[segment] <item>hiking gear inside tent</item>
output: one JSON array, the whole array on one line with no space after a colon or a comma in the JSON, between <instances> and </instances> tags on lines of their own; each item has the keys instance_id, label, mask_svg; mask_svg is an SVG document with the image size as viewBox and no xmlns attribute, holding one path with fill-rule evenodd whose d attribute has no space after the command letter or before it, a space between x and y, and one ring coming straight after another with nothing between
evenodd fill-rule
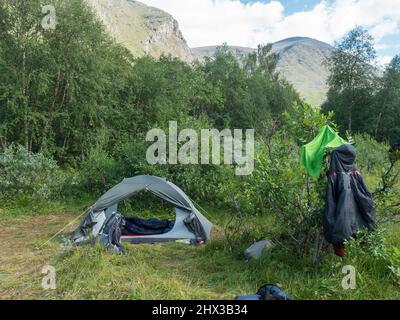
<instances>
[{"instance_id":1,"label":"hiking gear inside tent","mask_svg":"<svg viewBox=\"0 0 400 320\"><path fill-rule=\"evenodd\" d=\"M303 165L306 169L310 176L315 177L319 177L321 173L323 161L324 154L325 150L332 148L336 148L340 146L349 143L340 137L330 126L327 125L322 128L317 136L309 143L303 146L301 152L301 156L300 160Z\"/></svg>"},{"instance_id":2,"label":"hiking gear inside tent","mask_svg":"<svg viewBox=\"0 0 400 320\"><path fill-rule=\"evenodd\" d=\"M189 198L180 188L164 179L157 177L145 175L141 175L136 177L125 179L107 192L89 209L80 225L74 233L72 239L77 245L93 238L102 238L103 234L106 230L107 223L113 216L118 215L118 204L122 201L127 199L142 191L146 190L173 206L176 214L175 221L162 221L154 219L143 220L136 217L126 218L118 225L122 231L121 239L134 243L150 243L171 241L183 239L188 239L198 243L209 240L212 227L212 224L202 215Z\"/></svg>"},{"instance_id":3,"label":"hiking gear inside tent","mask_svg":"<svg viewBox=\"0 0 400 320\"><path fill-rule=\"evenodd\" d=\"M172 229L175 221L152 219L141 219L137 217L130 217L125 219L125 225L122 231L122 235L151 235L162 234L166 233Z\"/></svg>"},{"instance_id":4,"label":"hiking gear inside tent","mask_svg":"<svg viewBox=\"0 0 400 320\"><path fill-rule=\"evenodd\" d=\"M352 145L347 144L335 149L331 153L330 168L328 174L328 184L326 194L326 205L323 219L324 233L326 240L334 245L339 245L355 236L358 230L364 228L372 229L376 223L375 206L372 196L355 164L356 150Z\"/></svg>"}]
</instances>

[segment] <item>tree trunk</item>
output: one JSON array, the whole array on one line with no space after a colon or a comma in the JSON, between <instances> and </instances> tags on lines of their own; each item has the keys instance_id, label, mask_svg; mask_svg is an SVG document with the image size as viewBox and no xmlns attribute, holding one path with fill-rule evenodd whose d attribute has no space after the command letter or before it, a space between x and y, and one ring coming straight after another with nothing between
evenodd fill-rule
<instances>
[{"instance_id":1,"label":"tree trunk","mask_svg":"<svg viewBox=\"0 0 400 320\"><path fill-rule=\"evenodd\" d=\"M350 97L349 115L348 122L348 132L351 133L352 131L352 116L353 110L355 103L355 98L354 87L355 86L351 85Z\"/></svg>"},{"instance_id":2,"label":"tree trunk","mask_svg":"<svg viewBox=\"0 0 400 320\"><path fill-rule=\"evenodd\" d=\"M386 104L388 97L389 93L388 92L384 94L384 99L382 103L382 104L378 117L376 124L374 135L375 139L377 139L378 133L379 128L381 120L386 108Z\"/></svg>"},{"instance_id":3,"label":"tree trunk","mask_svg":"<svg viewBox=\"0 0 400 320\"><path fill-rule=\"evenodd\" d=\"M21 17L20 23L17 28L17 35L18 47L20 55L21 70L20 71L20 82L22 97L22 103L21 107L23 111L22 118L23 116L23 138L25 141L25 146L28 151L30 145L29 138L29 112L28 101L29 101L27 96L28 92L27 87L28 87L27 78L27 49L28 35L27 14L25 4L21 1L16 1L15 6L15 9L20 12L17 13L22 16Z\"/></svg>"},{"instance_id":4,"label":"tree trunk","mask_svg":"<svg viewBox=\"0 0 400 320\"><path fill-rule=\"evenodd\" d=\"M351 105L349 109L349 115L348 124L348 128L349 134L352 130L352 102Z\"/></svg>"},{"instance_id":5,"label":"tree trunk","mask_svg":"<svg viewBox=\"0 0 400 320\"><path fill-rule=\"evenodd\" d=\"M54 90L52 101L50 105L49 106L47 114L47 122L44 127L41 141L41 145L39 146L39 150L41 150L43 146L46 142L48 138L48 135L50 131L52 125L53 119L53 114L56 102L59 95L61 78L61 70L58 70L57 75L57 77L55 81Z\"/></svg>"},{"instance_id":6,"label":"tree trunk","mask_svg":"<svg viewBox=\"0 0 400 320\"><path fill-rule=\"evenodd\" d=\"M22 89L24 108L24 128L25 142L26 148L29 152L29 133L28 114L28 103L26 95L27 94L26 83L26 51L25 44L24 42L22 49Z\"/></svg>"}]
</instances>

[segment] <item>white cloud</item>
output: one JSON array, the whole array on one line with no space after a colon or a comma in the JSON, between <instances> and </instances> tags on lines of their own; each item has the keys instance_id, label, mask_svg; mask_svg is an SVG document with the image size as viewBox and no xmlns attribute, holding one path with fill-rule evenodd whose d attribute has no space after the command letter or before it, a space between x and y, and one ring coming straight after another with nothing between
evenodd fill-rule
<instances>
[{"instance_id":1,"label":"white cloud","mask_svg":"<svg viewBox=\"0 0 400 320\"><path fill-rule=\"evenodd\" d=\"M383 43L378 43L375 45L375 49L378 50L383 50L395 47L390 45L391 44Z\"/></svg>"},{"instance_id":2,"label":"white cloud","mask_svg":"<svg viewBox=\"0 0 400 320\"><path fill-rule=\"evenodd\" d=\"M306 36L315 38L325 42L332 43L340 38L357 25L361 25L369 29L378 41L388 35L399 33L400 9L400 0L337 0L329 2L323 0L314 7L304 11L285 16L283 4L277 0L266 3L258 2L251 4L244 4L237 0L140 0L144 3L160 8L170 13L179 21L182 32L191 47L219 44L226 42L231 45L237 45L254 47L261 43L277 41L287 37L298 36Z\"/></svg>"},{"instance_id":3,"label":"white cloud","mask_svg":"<svg viewBox=\"0 0 400 320\"><path fill-rule=\"evenodd\" d=\"M390 63L393 57L389 56L384 55L386 56L381 56L377 58L377 62L378 66L384 67L386 65Z\"/></svg>"},{"instance_id":4,"label":"white cloud","mask_svg":"<svg viewBox=\"0 0 400 320\"><path fill-rule=\"evenodd\" d=\"M251 4L244 4L237 0L143 0L140 2L165 10L171 14L178 20L181 29L190 47L202 46L206 45L227 43L245 46L255 46L261 37L269 27L275 25L284 18L284 7L279 1L273 1L266 4L258 2ZM263 42L267 41L269 39L264 39Z\"/></svg>"},{"instance_id":5,"label":"white cloud","mask_svg":"<svg viewBox=\"0 0 400 320\"><path fill-rule=\"evenodd\" d=\"M395 21L389 19L389 20L382 21L381 23L377 24L372 28L371 28L370 32L372 35L377 40L381 40L384 36L392 34L399 33L399 22Z\"/></svg>"}]
</instances>

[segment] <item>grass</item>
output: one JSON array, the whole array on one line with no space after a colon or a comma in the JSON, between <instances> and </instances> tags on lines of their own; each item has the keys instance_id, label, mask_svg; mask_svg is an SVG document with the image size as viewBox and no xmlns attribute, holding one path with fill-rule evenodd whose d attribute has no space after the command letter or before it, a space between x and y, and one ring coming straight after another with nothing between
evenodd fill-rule
<instances>
[{"instance_id":1,"label":"grass","mask_svg":"<svg viewBox=\"0 0 400 320\"><path fill-rule=\"evenodd\" d=\"M244 262L239 253L233 253L228 250L221 227L217 226L216 239L203 246L193 246L177 243L150 245L126 245L126 254L120 256L105 251L98 246L86 246L75 248L62 248L59 237L42 246L45 241L70 222L80 215L86 206L82 203L50 203L46 210L39 204L29 211L23 207L16 208L0 206L0 252L0 299L206 299L233 299L236 295L254 293L264 283L276 283L297 299L400 299L400 284L386 266L361 252L341 259L331 254L317 267L311 267L278 245L259 259L248 263ZM57 273L57 290L45 290L41 289L42 267L47 264L54 266ZM344 290L341 285L343 276L342 267L349 264L355 266L357 271L357 290ZM387 230L388 243L395 246L400 245L399 224L392 224ZM211 220L221 225L226 221L227 215L213 210L208 210ZM64 232L72 231L77 222Z\"/></svg>"},{"instance_id":2,"label":"grass","mask_svg":"<svg viewBox=\"0 0 400 320\"><path fill-rule=\"evenodd\" d=\"M63 200L44 201L40 200L35 200L34 198L26 196L20 196L13 200L7 200L0 198L0 218L9 217L30 216L47 215L63 213L67 212L74 213L85 211L90 206L88 205L95 202L95 199L86 196L81 199L72 199L67 201Z\"/></svg>"}]
</instances>

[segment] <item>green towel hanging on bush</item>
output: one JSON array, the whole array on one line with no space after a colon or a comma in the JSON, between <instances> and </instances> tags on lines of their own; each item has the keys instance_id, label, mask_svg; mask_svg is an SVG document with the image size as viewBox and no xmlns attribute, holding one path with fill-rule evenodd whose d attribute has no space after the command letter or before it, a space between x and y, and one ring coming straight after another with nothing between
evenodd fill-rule
<instances>
[{"instance_id":1,"label":"green towel hanging on bush","mask_svg":"<svg viewBox=\"0 0 400 320\"><path fill-rule=\"evenodd\" d=\"M315 177L319 177L321 173L324 153L326 149L330 148L331 149L336 148L344 144L348 144L350 143L339 136L337 132L327 125L322 128L317 136L310 142L302 147L300 160L306 169L310 176Z\"/></svg>"}]
</instances>

